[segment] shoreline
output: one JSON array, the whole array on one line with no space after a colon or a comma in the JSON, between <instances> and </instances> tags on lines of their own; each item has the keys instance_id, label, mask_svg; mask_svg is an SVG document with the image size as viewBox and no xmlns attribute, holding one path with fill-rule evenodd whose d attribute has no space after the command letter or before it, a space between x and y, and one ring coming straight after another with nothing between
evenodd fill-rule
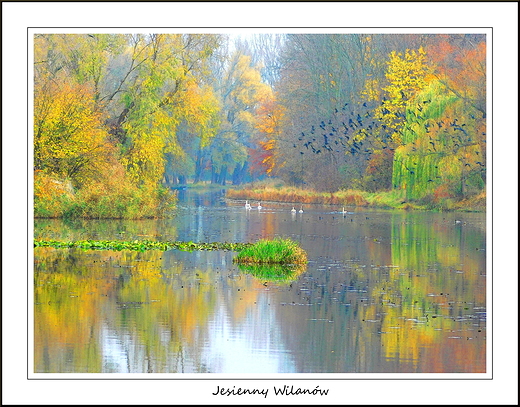
<instances>
[{"instance_id":1,"label":"shoreline","mask_svg":"<svg viewBox=\"0 0 520 407\"><path fill-rule=\"evenodd\" d=\"M323 193L310 190L302 190L288 187L286 193L282 189L256 188L226 189L225 199L238 202L247 200L268 203L304 205L342 206L346 208L364 208L388 210L408 210L439 212L459 212L486 213L488 208L480 203L485 200L485 195L472 198L474 202L470 199L462 200L449 199L436 206L431 204L404 200L395 192L371 193L360 191L339 191L332 193Z\"/></svg>"}]
</instances>

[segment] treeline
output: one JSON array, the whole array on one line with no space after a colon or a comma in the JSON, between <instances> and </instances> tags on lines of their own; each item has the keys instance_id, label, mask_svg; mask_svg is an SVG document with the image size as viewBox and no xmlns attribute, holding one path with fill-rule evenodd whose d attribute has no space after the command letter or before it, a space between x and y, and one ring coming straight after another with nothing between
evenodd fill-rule
<instances>
[{"instance_id":1,"label":"treeline","mask_svg":"<svg viewBox=\"0 0 520 407\"><path fill-rule=\"evenodd\" d=\"M486 44L484 35L287 35L280 58L280 77L277 88L279 132L272 139L278 138L271 150L271 172L300 186L331 192L341 189L356 189L370 192L391 191L403 198L441 207L451 200L460 200L485 194L486 168Z\"/></svg>"},{"instance_id":2,"label":"treeline","mask_svg":"<svg viewBox=\"0 0 520 407\"><path fill-rule=\"evenodd\" d=\"M34 134L35 216L127 217L132 218L162 216L172 209L174 200L168 186L187 182L188 176L195 182L210 178L212 182L224 184L231 179L237 184L248 174L249 150L255 150L251 137L255 124L255 107L272 97L272 88L262 81L259 71L251 63L251 57L229 48L227 38L221 35L171 34L93 34L77 35L55 34L51 35L36 35L34 39Z\"/></svg>"},{"instance_id":3,"label":"treeline","mask_svg":"<svg viewBox=\"0 0 520 407\"><path fill-rule=\"evenodd\" d=\"M217 34L43 34L34 36L34 144L35 216L125 217L130 218L165 216L176 205L170 186L203 181L224 185L231 183L235 185L268 176L276 176L293 185L330 192L348 188L369 191L401 191L403 199L439 202L478 195L485 190L486 147L485 36L476 35L400 35L256 34L247 40L231 40L228 36Z\"/></svg>"}]
</instances>

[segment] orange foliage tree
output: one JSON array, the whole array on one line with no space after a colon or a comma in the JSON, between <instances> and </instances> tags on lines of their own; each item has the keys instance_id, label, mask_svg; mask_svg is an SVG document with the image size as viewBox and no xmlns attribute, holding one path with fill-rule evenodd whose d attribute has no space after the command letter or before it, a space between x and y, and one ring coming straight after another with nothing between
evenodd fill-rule
<instances>
[{"instance_id":1,"label":"orange foliage tree","mask_svg":"<svg viewBox=\"0 0 520 407\"><path fill-rule=\"evenodd\" d=\"M259 175L264 173L270 175L274 174L276 168L282 164L278 162L277 150L279 146L281 131L281 124L284 119L284 107L276 103L275 98L266 98L261 103L256 112L258 119L256 126L256 130L255 139L257 147L250 150L250 155L252 160L251 171Z\"/></svg>"}]
</instances>

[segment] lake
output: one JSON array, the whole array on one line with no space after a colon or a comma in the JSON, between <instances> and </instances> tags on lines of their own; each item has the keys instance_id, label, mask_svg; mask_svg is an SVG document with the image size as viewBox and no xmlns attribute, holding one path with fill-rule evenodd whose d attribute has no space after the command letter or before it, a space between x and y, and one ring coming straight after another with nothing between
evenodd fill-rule
<instances>
[{"instance_id":1,"label":"lake","mask_svg":"<svg viewBox=\"0 0 520 407\"><path fill-rule=\"evenodd\" d=\"M235 251L114 251L34 248L34 372L39 373L467 373L486 373L486 215L482 213L446 213L348 208L344 215L341 207L304 205L302 213L291 214L292 204L262 202L262 209L244 209L244 202L225 200L223 191L200 192L188 189L180 192L178 209L174 219L129 221L115 220L64 220L38 219L34 222L35 237L47 239L174 240L201 242L250 242L279 236L297 241L308 254L308 265L276 278L265 279L262 270L241 268L232 262Z\"/></svg>"}]
</instances>

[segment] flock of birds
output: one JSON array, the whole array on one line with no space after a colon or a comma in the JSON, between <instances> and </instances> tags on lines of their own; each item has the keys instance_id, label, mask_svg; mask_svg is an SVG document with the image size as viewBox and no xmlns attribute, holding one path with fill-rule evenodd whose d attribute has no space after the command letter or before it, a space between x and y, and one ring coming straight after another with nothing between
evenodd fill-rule
<instances>
[{"instance_id":1,"label":"flock of birds","mask_svg":"<svg viewBox=\"0 0 520 407\"><path fill-rule=\"evenodd\" d=\"M366 160L370 159L375 149L394 150L395 146L392 142L391 127L384 124L373 114L376 110L376 104L367 102L351 108L347 102L341 109L336 109L328 121L322 120L320 124L312 125L309 132L301 132L298 138L298 142L293 143L293 148L299 148L302 156L308 151L318 155L326 151L333 153L348 152L352 155L364 155ZM432 100L425 100L417 104L416 109L407 109L406 113L397 111L393 112L396 123L402 121L404 125L400 132L409 131L416 134L412 125L418 124L424 127L429 140L429 147L425 154L439 153L435 141L438 141L431 136L430 129L433 125L426 115L422 116L424 109ZM453 130L442 148L457 153L460 148L477 144L465 127L465 123L459 123L458 119L454 119L448 123L437 122L434 124L445 131ZM484 169L486 165L479 160L480 151L476 150L474 163ZM385 100L380 105L380 113L385 114L391 113L384 106ZM418 151L415 142L411 142L413 151ZM466 159L464 166L469 166L473 163L468 163ZM472 114L471 119L476 119ZM408 170L413 173L412 169Z\"/></svg>"},{"instance_id":2,"label":"flock of birds","mask_svg":"<svg viewBox=\"0 0 520 407\"><path fill-rule=\"evenodd\" d=\"M371 153L371 149L366 146L363 147L363 141L356 140L353 133L362 129L366 131L371 131L378 127L378 123L375 119L365 125L364 121L372 115L365 102L363 105L365 112L358 112L350 111L350 118L346 111L349 104L345 103L341 110L335 109L334 114L334 118L328 119L328 124L322 120L319 126L311 126L310 134L302 132L298 139L307 150L311 150L314 154L319 154L326 150L332 152L339 152L344 149L354 154L360 152ZM318 135L322 132L323 142L319 142L320 139ZM292 147L297 148L296 142ZM304 150L299 152L304 155Z\"/></svg>"},{"instance_id":3,"label":"flock of birds","mask_svg":"<svg viewBox=\"0 0 520 407\"><path fill-rule=\"evenodd\" d=\"M295 212L302 213L304 212L303 207L303 205L301 205L299 210L297 211L294 206L292 207L291 212L292 213L297 213ZM250 201L246 200L245 204L245 208L246 210L250 210L254 207L248 202ZM263 208L260 201L256 207L259 211L260 210ZM347 212L343 206L341 213L343 214L347 214Z\"/></svg>"}]
</instances>

